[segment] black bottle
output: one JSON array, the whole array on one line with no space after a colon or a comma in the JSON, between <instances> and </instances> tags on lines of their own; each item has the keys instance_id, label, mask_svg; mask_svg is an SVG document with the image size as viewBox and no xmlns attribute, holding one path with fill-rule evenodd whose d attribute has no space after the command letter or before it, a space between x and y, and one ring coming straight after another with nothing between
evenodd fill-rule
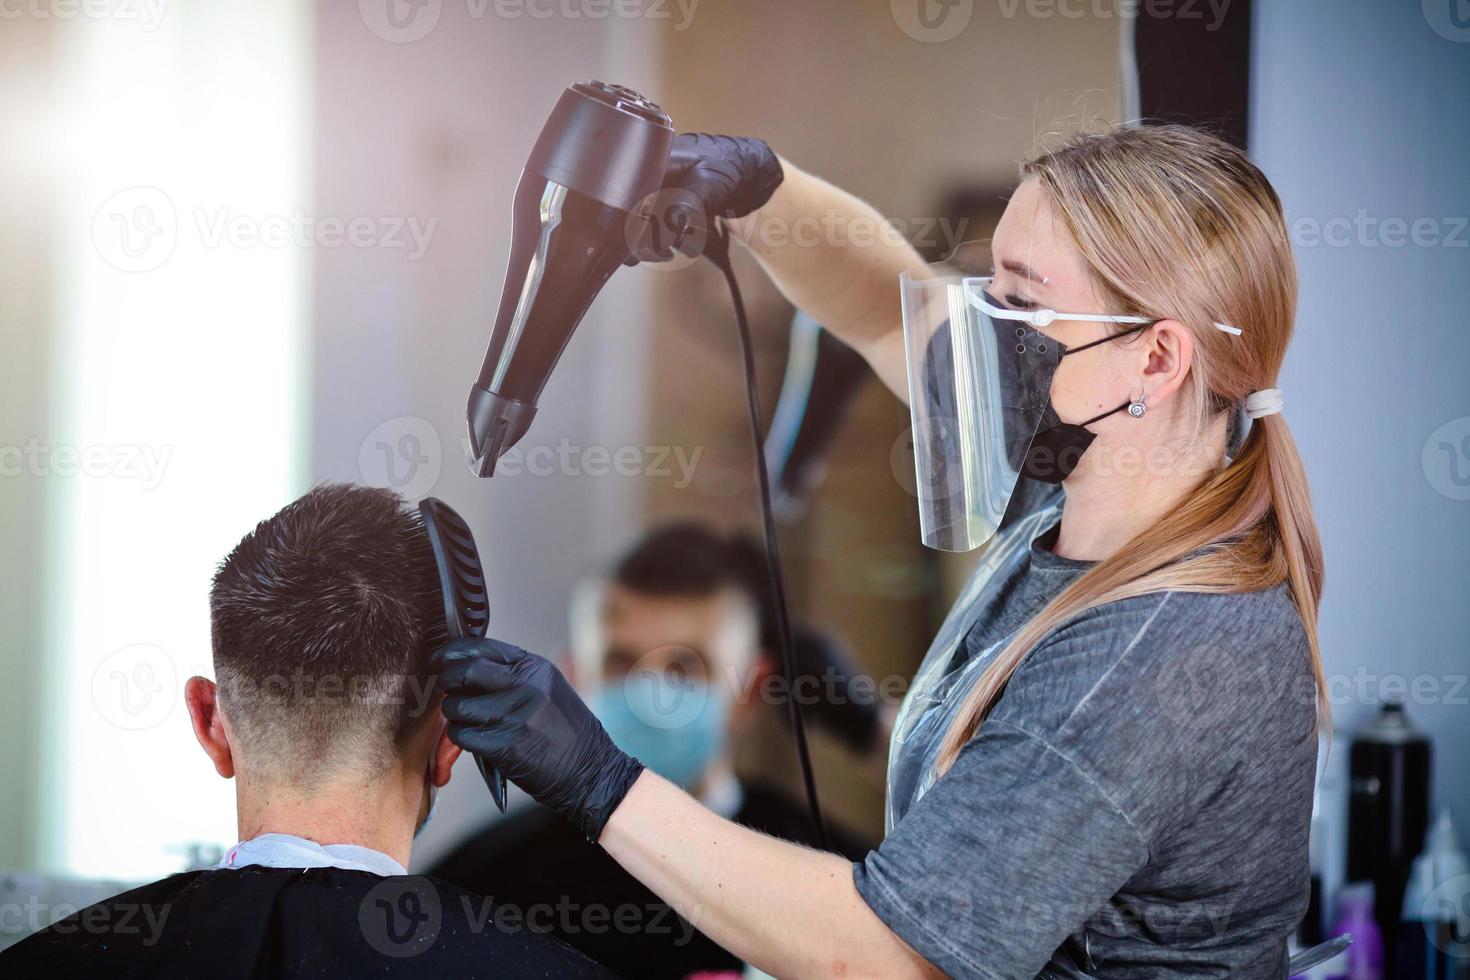
<instances>
[{"instance_id":1,"label":"black bottle","mask_svg":"<svg viewBox=\"0 0 1470 980\"><path fill-rule=\"evenodd\" d=\"M1386 703L1370 725L1351 740L1349 764L1347 881L1372 881L1375 889L1375 918L1384 937L1396 935L1403 893L1413 862L1422 848L1429 817L1431 749L1428 739L1408 722L1402 703ZM1394 976L1392 941L1385 943L1385 976Z\"/></svg>"}]
</instances>

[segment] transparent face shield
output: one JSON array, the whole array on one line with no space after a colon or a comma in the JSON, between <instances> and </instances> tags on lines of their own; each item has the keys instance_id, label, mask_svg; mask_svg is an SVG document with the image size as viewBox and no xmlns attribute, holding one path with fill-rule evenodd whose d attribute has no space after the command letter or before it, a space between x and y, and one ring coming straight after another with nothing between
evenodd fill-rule
<instances>
[{"instance_id":1,"label":"transparent face shield","mask_svg":"<svg viewBox=\"0 0 1470 980\"><path fill-rule=\"evenodd\" d=\"M1096 435L1086 427L1133 406L1127 400L1089 419L1069 423L1057 417L1050 400L1051 383L1062 358L1143 330L1157 320L1142 316L1011 309L995 297L992 277L942 275L919 277L903 274L900 282L922 541L939 550L970 551L995 534L1021 476L1059 484L1071 471ZM1075 346L1067 346L1041 330L1053 324L1117 324L1122 328ZM1237 327L1215 322L1214 328L1236 336L1242 332Z\"/></svg>"},{"instance_id":2,"label":"transparent face shield","mask_svg":"<svg viewBox=\"0 0 1470 980\"><path fill-rule=\"evenodd\" d=\"M1064 348L1029 322L1035 311L1006 310L989 295L989 277L941 276L917 278L904 273L900 283L922 541L932 549L963 552L976 548L996 532L1022 471L1025 456L1049 406L1050 384Z\"/></svg>"}]
</instances>

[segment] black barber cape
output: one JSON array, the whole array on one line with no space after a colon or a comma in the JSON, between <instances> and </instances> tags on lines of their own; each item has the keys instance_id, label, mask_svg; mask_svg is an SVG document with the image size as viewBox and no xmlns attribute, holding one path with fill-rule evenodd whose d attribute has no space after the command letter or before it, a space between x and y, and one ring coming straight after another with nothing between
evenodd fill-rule
<instances>
[{"instance_id":1,"label":"black barber cape","mask_svg":"<svg viewBox=\"0 0 1470 980\"><path fill-rule=\"evenodd\" d=\"M116 896L60 921L0 953L0 976L6 977L239 977L468 977L603 978L609 973L558 940L535 931L485 898L425 876L381 877L367 872L332 869L284 869L251 867L182 873Z\"/></svg>"},{"instance_id":2,"label":"black barber cape","mask_svg":"<svg viewBox=\"0 0 1470 980\"><path fill-rule=\"evenodd\" d=\"M573 824L549 810L535 805L495 822L466 841L430 870L433 875L525 911L527 920L538 928L550 927L557 936L618 974L641 978L682 978L696 972L740 970L743 962L675 914L667 904L628 873L597 844L588 842ZM746 783L734 821L763 833L810 846L817 844L807 810L776 789ZM860 860L869 848L829 828L833 848L850 859Z\"/></svg>"}]
</instances>

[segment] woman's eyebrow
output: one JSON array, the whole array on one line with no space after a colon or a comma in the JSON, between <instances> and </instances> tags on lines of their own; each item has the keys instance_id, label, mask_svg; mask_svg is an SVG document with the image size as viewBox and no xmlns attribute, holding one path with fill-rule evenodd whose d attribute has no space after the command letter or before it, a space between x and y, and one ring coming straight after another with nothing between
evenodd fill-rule
<instances>
[{"instance_id":1,"label":"woman's eyebrow","mask_svg":"<svg viewBox=\"0 0 1470 980\"><path fill-rule=\"evenodd\" d=\"M1029 280L1039 285L1045 285L1048 281L1048 277L1044 277L1026 264L1010 260L1005 260L1000 264L1004 269Z\"/></svg>"}]
</instances>

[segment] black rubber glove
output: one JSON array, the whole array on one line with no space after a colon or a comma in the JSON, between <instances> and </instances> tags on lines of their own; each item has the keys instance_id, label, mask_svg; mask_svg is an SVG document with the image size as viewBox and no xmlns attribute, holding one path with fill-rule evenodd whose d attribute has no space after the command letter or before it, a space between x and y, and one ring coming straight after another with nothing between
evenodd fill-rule
<instances>
[{"instance_id":1,"label":"black rubber glove","mask_svg":"<svg viewBox=\"0 0 1470 980\"><path fill-rule=\"evenodd\" d=\"M656 200L648 235L643 239L630 262L670 260L677 255L696 256L701 251L716 217L743 218L767 202L785 177L778 157L762 139L686 132L675 137L661 192Z\"/></svg>"},{"instance_id":2,"label":"black rubber glove","mask_svg":"<svg viewBox=\"0 0 1470 980\"><path fill-rule=\"evenodd\" d=\"M589 841L597 841L606 822L645 767L615 746L603 727L555 666L545 659L514 646L486 638L465 638L452 641L436 653L433 665L446 692L442 710L449 723L448 733L456 745L481 757L542 804L566 816L581 828Z\"/></svg>"}]
</instances>

